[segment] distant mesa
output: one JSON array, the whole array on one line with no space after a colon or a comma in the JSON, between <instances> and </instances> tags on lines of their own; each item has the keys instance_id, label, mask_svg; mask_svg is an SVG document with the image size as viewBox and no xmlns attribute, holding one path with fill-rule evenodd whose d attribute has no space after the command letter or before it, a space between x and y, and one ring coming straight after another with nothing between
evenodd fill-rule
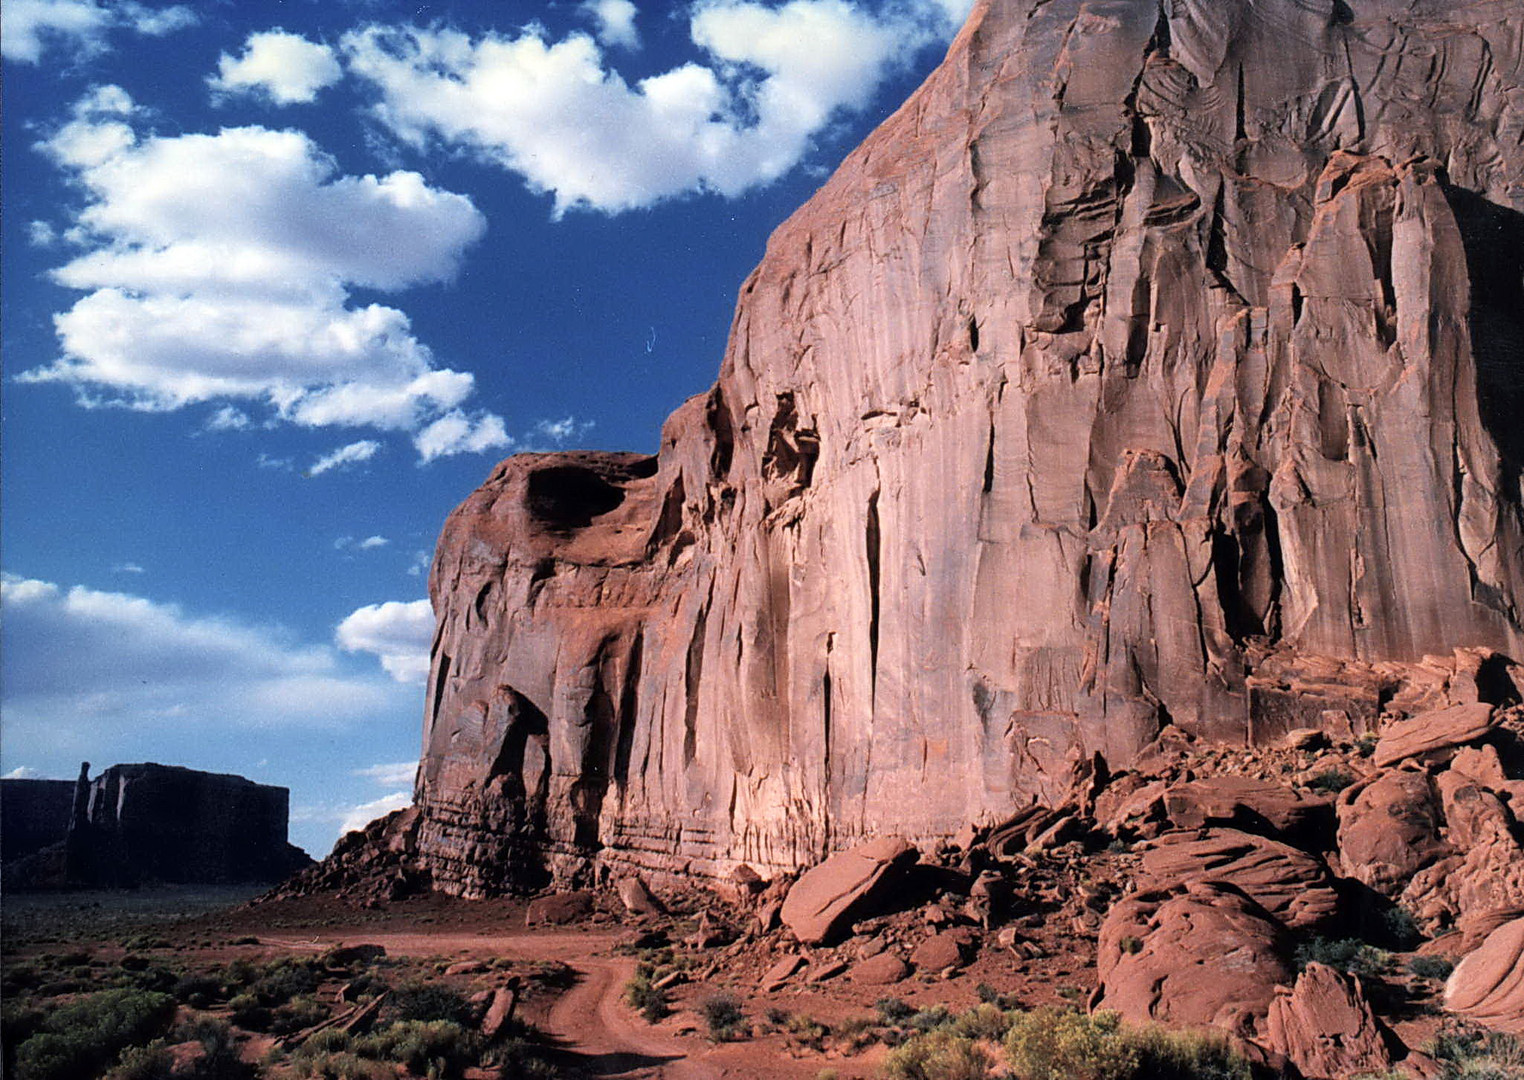
<instances>
[{"instance_id":1,"label":"distant mesa","mask_svg":"<svg viewBox=\"0 0 1524 1080\"><path fill-rule=\"evenodd\" d=\"M287 841L289 789L259 784L242 777L150 763L114 765L90 781L88 761L76 781L0 779L0 844L5 890L132 887L144 884L225 884L279 881L311 864L311 858Z\"/></svg>"}]
</instances>

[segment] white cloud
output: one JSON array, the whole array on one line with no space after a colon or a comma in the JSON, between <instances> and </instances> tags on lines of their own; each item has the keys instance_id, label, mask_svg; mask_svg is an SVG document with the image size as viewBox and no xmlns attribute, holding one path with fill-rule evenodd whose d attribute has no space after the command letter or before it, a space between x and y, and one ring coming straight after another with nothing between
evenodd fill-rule
<instances>
[{"instance_id":1,"label":"white cloud","mask_svg":"<svg viewBox=\"0 0 1524 1080\"><path fill-rule=\"evenodd\" d=\"M455 30L371 27L345 35L342 44L351 72L374 84L381 96L373 112L397 137L417 147L439 140L521 175L533 190L552 193L557 215L576 207L617 213L699 190L734 196L777 178L799 162L834 114L865 108L889 73L951 30L943 0L926 0L877 14L846 0L792 0L775 8L750 0L721 0L696 6L689 25L693 41L706 55L706 64L688 63L631 84L609 67L594 38L579 33L551 42L534 26L513 37L494 32L475 39Z\"/></svg>"},{"instance_id":2,"label":"white cloud","mask_svg":"<svg viewBox=\"0 0 1524 1080\"><path fill-rule=\"evenodd\" d=\"M339 830L341 835L353 831L362 830L376 819L412 804L412 796L410 791L396 791L375 800L348 808L341 819Z\"/></svg>"},{"instance_id":3,"label":"white cloud","mask_svg":"<svg viewBox=\"0 0 1524 1080\"><path fill-rule=\"evenodd\" d=\"M218 74L209 78L208 83L216 91L229 94L242 93L260 94L281 105L313 102L320 90L341 79L342 71L332 49L327 45L310 41L299 35L277 29L251 34L246 41L243 54L236 58L224 53L219 59Z\"/></svg>"},{"instance_id":4,"label":"white cloud","mask_svg":"<svg viewBox=\"0 0 1524 1080\"><path fill-rule=\"evenodd\" d=\"M228 431L245 430L251 427L253 423L251 419L247 414L235 407L230 405L219 408L208 420L205 428L210 431Z\"/></svg>"},{"instance_id":5,"label":"white cloud","mask_svg":"<svg viewBox=\"0 0 1524 1080\"><path fill-rule=\"evenodd\" d=\"M40 220L32 220L28 226L28 240L35 247L50 247L58 241L58 236L56 231L50 223Z\"/></svg>"},{"instance_id":6,"label":"white cloud","mask_svg":"<svg viewBox=\"0 0 1524 1080\"><path fill-rule=\"evenodd\" d=\"M138 564L130 562L124 562L116 565L112 567L113 572L140 575L146 572L145 568Z\"/></svg>"},{"instance_id":7,"label":"white cloud","mask_svg":"<svg viewBox=\"0 0 1524 1080\"><path fill-rule=\"evenodd\" d=\"M414 553L413 559L406 572L411 576L420 577L427 575L430 569L432 561L432 552L427 550L419 550Z\"/></svg>"},{"instance_id":8,"label":"white cloud","mask_svg":"<svg viewBox=\"0 0 1524 1080\"><path fill-rule=\"evenodd\" d=\"M345 618L336 628L335 639L342 649L352 652L369 652L379 657L382 665L398 682L424 683L429 669L429 651L435 629L435 619L430 601L425 599L411 602L393 601L361 607Z\"/></svg>"},{"instance_id":9,"label":"white cloud","mask_svg":"<svg viewBox=\"0 0 1524 1080\"><path fill-rule=\"evenodd\" d=\"M265 403L276 420L306 426L364 426L410 432L458 408L474 391L471 374L436 367L402 311L378 303L350 306L348 293L357 286L390 292L452 278L466 249L483 235L485 220L468 197L431 187L415 172L345 177L303 132L255 127L225 128L215 134L140 137L131 123L137 111L123 90L104 86L80 101L72 120L41 145L87 192L88 203L76 218L89 250L54 272L55 281L88 294L54 319L63 355L50 365L18 375L20 381L72 383L84 401L163 411L203 402Z\"/></svg>"},{"instance_id":10,"label":"white cloud","mask_svg":"<svg viewBox=\"0 0 1524 1080\"><path fill-rule=\"evenodd\" d=\"M439 418L418 432L414 441L422 462L467 452L478 453L511 446L513 441L507 434L501 418L493 414L484 414L472 419L458 409Z\"/></svg>"},{"instance_id":11,"label":"white cloud","mask_svg":"<svg viewBox=\"0 0 1524 1080\"><path fill-rule=\"evenodd\" d=\"M307 475L312 476L320 475L333 469L364 462L374 457L381 448L381 444L373 440L361 440L338 448L330 453L319 458L307 471Z\"/></svg>"},{"instance_id":12,"label":"white cloud","mask_svg":"<svg viewBox=\"0 0 1524 1080\"><path fill-rule=\"evenodd\" d=\"M68 50L76 57L93 55L106 49L106 38L112 30L121 29L152 36L160 36L194 24L197 18L190 9L179 5L162 8L151 8L136 2L101 3L96 0L6 0L0 7L0 52L6 60L37 64L50 46Z\"/></svg>"},{"instance_id":13,"label":"white cloud","mask_svg":"<svg viewBox=\"0 0 1524 1080\"><path fill-rule=\"evenodd\" d=\"M540 420L534 426L534 432L558 445L563 444L568 440L579 436L593 427L593 421L580 421L570 415L557 420Z\"/></svg>"},{"instance_id":14,"label":"white cloud","mask_svg":"<svg viewBox=\"0 0 1524 1080\"><path fill-rule=\"evenodd\" d=\"M386 546L390 541L385 537L377 535L373 535L358 542L357 547L361 550L371 550Z\"/></svg>"},{"instance_id":15,"label":"white cloud","mask_svg":"<svg viewBox=\"0 0 1524 1080\"><path fill-rule=\"evenodd\" d=\"M0 779L40 779L44 778L44 774L39 771L28 766L18 766L3 774Z\"/></svg>"},{"instance_id":16,"label":"white cloud","mask_svg":"<svg viewBox=\"0 0 1524 1080\"><path fill-rule=\"evenodd\" d=\"M353 771L355 775L369 778L384 786L392 787L413 782L418 765L416 760L402 762L379 764Z\"/></svg>"},{"instance_id":17,"label":"white cloud","mask_svg":"<svg viewBox=\"0 0 1524 1080\"><path fill-rule=\"evenodd\" d=\"M640 43L638 32L635 26L636 8L632 0L584 0L580 8L595 21L597 40L607 47L639 48Z\"/></svg>"},{"instance_id":18,"label":"white cloud","mask_svg":"<svg viewBox=\"0 0 1524 1080\"><path fill-rule=\"evenodd\" d=\"M355 678L344 673L332 648L300 644L281 631L228 618L191 615L179 607L132 595L61 585L7 574L0 578L1 691L8 743L54 747L103 741L106 733L181 725L201 739L228 727L262 727L348 724L396 705L394 686L378 678Z\"/></svg>"}]
</instances>

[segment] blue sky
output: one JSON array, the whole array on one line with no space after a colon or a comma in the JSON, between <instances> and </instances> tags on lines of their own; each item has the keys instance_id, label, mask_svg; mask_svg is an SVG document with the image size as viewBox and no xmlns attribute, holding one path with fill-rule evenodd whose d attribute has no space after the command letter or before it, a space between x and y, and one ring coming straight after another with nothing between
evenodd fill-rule
<instances>
[{"instance_id":1,"label":"blue sky","mask_svg":"<svg viewBox=\"0 0 1524 1080\"><path fill-rule=\"evenodd\" d=\"M512 451L583 447L654 451L664 416L716 376L738 287L775 228L938 61L970 0L745 0L396 4L380 0L168 4L77 0L5 0L3 18L3 424L0 428L0 553L4 574L0 773L72 778L79 765L151 760L237 773L292 789L292 840L321 856L343 828L405 801L418 751L428 636L427 563L444 516Z\"/></svg>"}]
</instances>

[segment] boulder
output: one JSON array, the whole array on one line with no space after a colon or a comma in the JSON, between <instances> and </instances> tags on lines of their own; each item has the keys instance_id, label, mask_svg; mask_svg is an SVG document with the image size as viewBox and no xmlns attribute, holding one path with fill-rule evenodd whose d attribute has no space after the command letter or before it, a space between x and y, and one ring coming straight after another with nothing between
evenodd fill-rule
<instances>
[{"instance_id":1,"label":"boulder","mask_svg":"<svg viewBox=\"0 0 1524 1080\"><path fill-rule=\"evenodd\" d=\"M1427 927L1461 926L1491 913L1524 907L1524 847L1517 838L1515 818L1498 796L1467 774L1450 768L1435 779L1443 823L1442 835L1452 853L1417 872L1401 891L1400 902Z\"/></svg>"},{"instance_id":2,"label":"boulder","mask_svg":"<svg viewBox=\"0 0 1524 1080\"><path fill-rule=\"evenodd\" d=\"M1417 759L1424 762L1445 758L1457 748L1481 739L1492 731L1494 709L1490 704L1477 702L1426 712L1392 722L1383 729L1372 756L1372 762L1378 767L1387 767L1409 759Z\"/></svg>"},{"instance_id":3,"label":"boulder","mask_svg":"<svg viewBox=\"0 0 1524 1080\"><path fill-rule=\"evenodd\" d=\"M1524 917L1519 917L1497 928L1473 951L1463 957L1447 981L1444 994L1444 1005L1447 1010L1474 1022L1517 1035L1524 1035Z\"/></svg>"},{"instance_id":4,"label":"boulder","mask_svg":"<svg viewBox=\"0 0 1524 1080\"><path fill-rule=\"evenodd\" d=\"M1142 857L1136 878L1141 889L1151 892L1194 881L1222 881L1238 888L1287 925L1299 929L1315 928L1329 921L1338 911L1338 896L1326 868L1320 860L1286 844L1264 837L1224 827L1166 834L1141 846Z\"/></svg>"},{"instance_id":5,"label":"boulder","mask_svg":"<svg viewBox=\"0 0 1524 1080\"><path fill-rule=\"evenodd\" d=\"M1170 785L1163 796L1166 815L1177 829L1191 829L1211 825L1225 825L1251 832L1280 837L1313 837L1332 824L1331 799L1302 794L1282 784L1241 776L1215 776Z\"/></svg>"},{"instance_id":6,"label":"boulder","mask_svg":"<svg viewBox=\"0 0 1524 1080\"><path fill-rule=\"evenodd\" d=\"M521 986L519 978L515 976L510 978L506 984L493 990L490 1002L482 1021L480 1030L483 1036L489 1041L494 1039L507 1028L512 1025L519 998Z\"/></svg>"},{"instance_id":7,"label":"boulder","mask_svg":"<svg viewBox=\"0 0 1524 1080\"><path fill-rule=\"evenodd\" d=\"M888 985L900 982L910 974L913 969L896 953L884 951L861 961L851 969L850 977L855 982L867 985Z\"/></svg>"},{"instance_id":8,"label":"boulder","mask_svg":"<svg viewBox=\"0 0 1524 1080\"><path fill-rule=\"evenodd\" d=\"M1337 801L1338 830L1337 837L1338 857L1343 874L1365 884L1391 898L1399 896L1417 872L1451 853L1440 837L1440 817L1437 796L1429 773L1414 769L1385 770L1368 781L1343 790Z\"/></svg>"},{"instance_id":9,"label":"boulder","mask_svg":"<svg viewBox=\"0 0 1524 1080\"><path fill-rule=\"evenodd\" d=\"M780 911L780 918L799 941L808 944L819 944L838 936L879 899L886 884L892 884L896 872L915 862L917 850L901 838L886 838L868 842L830 857L805 872L790 889Z\"/></svg>"},{"instance_id":10,"label":"boulder","mask_svg":"<svg viewBox=\"0 0 1524 1080\"><path fill-rule=\"evenodd\" d=\"M1217 882L1194 882L1169 891L1135 894L1114 906L1100 928L1097 957L1098 988L1090 1001L1093 1007L1115 1010L1130 1022L1163 1022L1178 1026L1214 1026L1242 1036L1251 1036L1268 1009L1277 985L1291 981L1291 940L1285 928L1263 907L1232 886Z\"/></svg>"},{"instance_id":11,"label":"boulder","mask_svg":"<svg viewBox=\"0 0 1524 1080\"><path fill-rule=\"evenodd\" d=\"M590 914L594 906L592 893L583 891L549 893L531 900L526 911L526 925L556 925L569 924Z\"/></svg>"},{"instance_id":12,"label":"boulder","mask_svg":"<svg viewBox=\"0 0 1524 1080\"><path fill-rule=\"evenodd\" d=\"M1387 1032L1373 1013L1358 979L1345 976L1331 967L1313 961L1297 978L1294 988L1279 987L1269 1007L1264 1042L1268 1048L1289 1058L1307 1080L1336 1080L1355 1075L1384 1073L1392 1063Z\"/></svg>"},{"instance_id":13,"label":"boulder","mask_svg":"<svg viewBox=\"0 0 1524 1080\"><path fill-rule=\"evenodd\" d=\"M627 876L619 879L616 886L617 894L626 911L635 915L659 914L665 909L648 888L643 880L637 876Z\"/></svg>"},{"instance_id":14,"label":"boulder","mask_svg":"<svg viewBox=\"0 0 1524 1080\"><path fill-rule=\"evenodd\" d=\"M776 961L764 972L759 983L764 992L772 992L780 988L789 979L808 963L806 958L797 954L787 954Z\"/></svg>"},{"instance_id":15,"label":"boulder","mask_svg":"<svg viewBox=\"0 0 1524 1080\"><path fill-rule=\"evenodd\" d=\"M916 968L923 971L936 972L963 966L972 950L973 942L969 934L954 929L935 934L925 939L912 951L910 959Z\"/></svg>"}]
</instances>

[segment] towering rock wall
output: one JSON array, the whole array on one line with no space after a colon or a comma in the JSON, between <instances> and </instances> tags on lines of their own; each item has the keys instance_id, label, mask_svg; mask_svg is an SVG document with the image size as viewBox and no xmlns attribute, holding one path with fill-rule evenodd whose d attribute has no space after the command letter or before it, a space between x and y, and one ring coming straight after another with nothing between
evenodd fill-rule
<instances>
[{"instance_id":1,"label":"towering rock wall","mask_svg":"<svg viewBox=\"0 0 1524 1080\"><path fill-rule=\"evenodd\" d=\"M442 887L469 895L608 862L713 874L739 863L791 869L868 834L930 839L1050 793L1072 757L1097 752L1122 765L1168 721L1213 739L1249 740L1256 723L1255 674L1297 654L1371 665L1480 645L1523 657L1524 538L1519 501L1524 365L1524 21L1514 0L993 0L979 4L940 68L771 239L763 262L743 286L719 382L669 418L658 455L525 454L508 460L447 521L429 581L438 621L418 792L420 853Z\"/></svg>"},{"instance_id":2,"label":"towering rock wall","mask_svg":"<svg viewBox=\"0 0 1524 1080\"><path fill-rule=\"evenodd\" d=\"M150 763L111 766L90 781L86 762L76 783L7 781L3 794L9 800L14 783L47 783L46 810L52 816L45 828L54 842L14 861L6 855L6 888L108 887L137 885L142 882L201 884L279 881L313 863L307 855L287 842L289 792L285 787L257 784L242 777ZM33 823L35 832L45 831L41 820Z\"/></svg>"}]
</instances>

